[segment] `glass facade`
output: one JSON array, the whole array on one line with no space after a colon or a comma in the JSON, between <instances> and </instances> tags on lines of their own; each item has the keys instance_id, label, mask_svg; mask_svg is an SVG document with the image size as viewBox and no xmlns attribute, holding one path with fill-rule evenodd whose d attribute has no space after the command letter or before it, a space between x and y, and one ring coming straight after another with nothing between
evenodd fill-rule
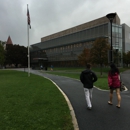
<instances>
[{"instance_id":1,"label":"glass facade","mask_svg":"<svg viewBox=\"0 0 130 130\"><path fill-rule=\"evenodd\" d=\"M46 53L48 59L48 63L57 66L78 66L77 59L78 61L78 55L81 54L84 48L90 48L92 47L92 43L98 38L107 38L109 43L111 42L111 39L110 23L105 23L100 25L91 27L92 28L84 29L84 30L73 33L71 33L68 35L63 36L53 39L36 44L34 45L38 47L42 52ZM112 26L113 45L113 50L116 50L116 52L120 52L121 56L120 57L122 57L122 26L114 24ZM118 57L116 60L121 62L120 58Z\"/></svg>"},{"instance_id":2,"label":"glass facade","mask_svg":"<svg viewBox=\"0 0 130 130\"><path fill-rule=\"evenodd\" d=\"M122 26L114 24L112 24L112 30L113 42L112 40L113 44L113 49L119 49L117 50L122 51ZM110 33L109 32L109 34L110 34Z\"/></svg>"},{"instance_id":3,"label":"glass facade","mask_svg":"<svg viewBox=\"0 0 130 130\"><path fill-rule=\"evenodd\" d=\"M112 40L113 54L113 59L114 61L113 62L118 64L118 66L122 66L123 61L122 58L122 26L121 25L113 24L112 25ZM111 30L110 24L110 22L108 28L109 32L108 30L109 39L109 43L111 43L111 32L110 28Z\"/></svg>"},{"instance_id":4,"label":"glass facade","mask_svg":"<svg viewBox=\"0 0 130 130\"><path fill-rule=\"evenodd\" d=\"M123 32L122 30L123 36L122 34L123 38L123 43L122 41L123 45L123 52L128 53L126 52L130 51L130 27L128 25L124 24L122 24L122 28Z\"/></svg>"},{"instance_id":5,"label":"glass facade","mask_svg":"<svg viewBox=\"0 0 130 130\"><path fill-rule=\"evenodd\" d=\"M54 42L53 45L54 43L53 47L49 48L46 48L42 50L47 52L46 53L48 57L48 61L51 62L59 62L60 60L60 63L64 62L64 65L66 61L68 66L68 62L70 62L72 66L72 62L74 62L78 60L78 55L82 52L84 48L91 48L93 41L100 37L108 37L108 24L104 24L102 25L91 28L80 31L72 34L61 37L58 38L60 39L55 39L52 41L50 41L50 45L51 44L52 44L51 42ZM60 47L59 45L60 42ZM57 47L56 45L57 43Z\"/></svg>"}]
</instances>

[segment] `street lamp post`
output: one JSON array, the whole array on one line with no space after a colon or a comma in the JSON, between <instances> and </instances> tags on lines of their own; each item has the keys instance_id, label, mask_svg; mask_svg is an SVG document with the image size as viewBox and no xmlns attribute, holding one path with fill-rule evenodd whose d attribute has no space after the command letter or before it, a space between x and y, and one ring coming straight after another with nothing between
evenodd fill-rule
<instances>
[{"instance_id":1,"label":"street lamp post","mask_svg":"<svg viewBox=\"0 0 130 130\"><path fill-rule=\"evenodd\" d=\"M111 28L111 44L110 57L110 62L112 63L113 62L112 49L112 24L114 17L115 19L116 13L109 13L111 14L107 14L106 17L110 20Z\"/></svg>"}]
</instances>

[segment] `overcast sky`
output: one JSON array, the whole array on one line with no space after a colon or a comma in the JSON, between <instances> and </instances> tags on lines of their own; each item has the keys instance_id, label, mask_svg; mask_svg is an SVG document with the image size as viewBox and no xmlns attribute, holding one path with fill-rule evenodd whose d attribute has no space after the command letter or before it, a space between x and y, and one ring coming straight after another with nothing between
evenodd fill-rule
<instances>
[{"instance_id":1,"label":"overcast sky","mask_svg":"<svg viewBox=\"0 0 130 130\"><path fill-rule=\"evenodd\" d=\"M61 31L81 24L85 23L104 16L109 13L114 13L116 12L120 18L121 22L122 23L120 24L125 23L129 26L130 26L130 0L0 0L0 40L5 41L7 41L9 34L12 40L13 44L15 44L26 47L28 43L27 40L27 3L28 5L30 14L31 22L31 27L33 27L29 30L30 36L30 45L40 42L42 37Z\"/></svg>"}]
</instances>

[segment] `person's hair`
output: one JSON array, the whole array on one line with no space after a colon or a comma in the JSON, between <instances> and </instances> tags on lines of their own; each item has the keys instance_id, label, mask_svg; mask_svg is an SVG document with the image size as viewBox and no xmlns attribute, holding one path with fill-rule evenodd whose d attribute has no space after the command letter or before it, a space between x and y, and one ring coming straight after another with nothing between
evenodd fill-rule
<instances>
[{"instance_id":1,"label":"person's hair","mask_svg":"<svg viewBox=\"0 0 130 130\"><path fill-rule=\"evenodd\" d=\"M87 63L89 64L86 64L86 68L89 69L91 68L91 64Z\"/></svg>"},{"instance_id":2,"label":"person's hair","mask_svg":"<svg viewBox=\"0 0 130 130\"><path fill-rule=\"evenodd\" d=\"M110 74L115 74L117 72L119 75L119 70L113 62L110 66L111 68L110 72L112 73Z\"/></svg>"}]
</instances>

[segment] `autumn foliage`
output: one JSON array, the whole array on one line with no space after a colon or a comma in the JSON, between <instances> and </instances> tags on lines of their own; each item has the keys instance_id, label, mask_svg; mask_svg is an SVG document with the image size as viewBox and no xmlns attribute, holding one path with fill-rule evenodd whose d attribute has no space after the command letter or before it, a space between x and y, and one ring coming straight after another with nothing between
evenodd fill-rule
<instances>
[{"instance_id":1,"label":"autumn foliage","mask_svg":"<svg viewBox=\"0 0 130 130\"><path fill-rule=\"evenodd\" d=\"M90 63L90 49L84 48L83 52L78 56L78 60L79 64L85 66L89 61Z\"/></svg>"},{"instance_id":2,"label":"autumn foliage","mask_svg":"<svg viewBox=\"0 0 130 130\"><path fill-rule=\"evenodd\" d=\"M126 52L128 53L123 53L123 63L126 64L127 68L130 63L130 51Z\"/></svg>"},{"instance_id":3,"label":"autumn foliage","mask_svg":"<svg viewBox=\"0 0 130 130\"><path fill-rule=\"evenodd\" d=\"M100 65L101 69L101 76L102 74L102 66L106 64L108 64L108 50L110 50L110 45L105 38L99 38L92 44L92 48L90 49L85 48L83 51L78 57L79 60L78 60L81 65L86 65L88 62L93 64Z\"/></svg>"},{"instance_id":4,"label":"autumn foliage","mask_svg":"<svg viewBox=\"0 0 130 130\"><path fill-rule=\"evenodd\" d=\"M91 61L92 63L99 64L102 66L103 64L107 64L108 62L108 50L110 49L110 45L109 44L105 38L98 38L93 44L93 45L90 52L92 54L90 55Z\"/></svg>"}]
</instances>

